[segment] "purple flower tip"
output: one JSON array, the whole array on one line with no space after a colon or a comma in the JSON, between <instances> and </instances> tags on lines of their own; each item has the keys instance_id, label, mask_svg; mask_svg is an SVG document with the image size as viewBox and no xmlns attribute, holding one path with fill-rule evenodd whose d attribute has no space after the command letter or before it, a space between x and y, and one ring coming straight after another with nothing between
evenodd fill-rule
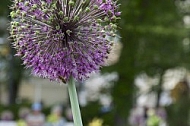
<instances>
[{"instance_id":1,"label":"purple flower tip","mask_svg":"<svg viewBox=\"0 0 190 126\"><path fill-rule=\"evenodd\" d=\"M33 74L42 77L47 78L58 81L62 80L67 81L70 77L74 77L77 80L83 80L88 77L90 73L94 71L98 71L100 67L104 65L104 61L107 57L107 55L110 51L112 43L107 39L113 36L117 26L115 22L120 14L117 3L112 0L14 0L13 4L11 8L13 11L9 14L12 18L10 29L11 36L14 40L13 45L17 52L16 56L21 56L23 60L23 64L28 68L31 68Z\"/></svg>"}]
</instances>

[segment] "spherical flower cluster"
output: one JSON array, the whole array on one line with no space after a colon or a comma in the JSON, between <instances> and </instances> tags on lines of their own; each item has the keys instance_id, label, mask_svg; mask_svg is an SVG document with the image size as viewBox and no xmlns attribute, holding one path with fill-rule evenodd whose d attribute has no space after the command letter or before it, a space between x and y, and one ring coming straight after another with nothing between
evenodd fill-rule
<instances>
[{"instance_id":1,"label":"spherical flower cluster","mask_svg":"<svg viewBox=\"0 0 190 126\"><path fill-rule=\"evenodd\" d=\"M11 21L10 32L11 36L13 39L13 46L18 51L16 55L21 56L23 60L23 64L28 68L32 68L32 73L41 77L48 78L52 80L63 80L67 81L71 76L77 80L82 80L89 76L91 72L99 70L100 67L104 65L104 62L111 48L112 42L110 42L108 38L115 35L114 33L116 30L116 20L119 19L120 12L118 10L118 4L112 0L14 0L13 4L11 7L12 11L10 14L13 20Z\"/></svg>"}]
</instances>

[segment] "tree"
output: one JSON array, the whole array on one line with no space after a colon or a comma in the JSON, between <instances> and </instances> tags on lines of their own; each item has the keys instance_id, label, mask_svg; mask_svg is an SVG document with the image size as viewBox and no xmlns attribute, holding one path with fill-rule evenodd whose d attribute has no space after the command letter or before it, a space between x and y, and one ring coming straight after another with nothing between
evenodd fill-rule
<instances>
[{"instance_id":1,"label":"tree","mask_svg":"<svg viewBox=\"0 0 190 126\"><path fill-rule=\"evenodd\" d=\"M120 80L119 78L119 82L115 85L113 93L116 116L117 116L116 124L122 126L126 126L127 122L127 117L131 108L133 104L133 99L134 87L133 83L135 76L141 72L145 72L151 75L160 74L160 82L157 88L158 98L159 99L161 91L162 77L164 73L167 69L182 65L182 54L184 54L184 46L181 40L187 35L182 22L183 17L180 14L178 9L174 1L167 1L163 0L159 1L139 0L120 0L121 4L122 16L120 23L121 28L120 31L122 39L123 44L123 48L119 63L116 66L117 71L118 69Z\"/></svg>"},{"instance_id":2,"label":"tree","mask_svg":"<svg viewBox=\"0 0 190 126\"><path fill-rule=\"evenodd\" d=\"M7 67L7 72L8 78L7 78L9 97L9 102L10 104L14 104L16 101L17 96L18 94L20 81L22 77L22 66L20 65L21 63L19 58L15 57L14 56L15 52L13 48L11 43L8 43L11 41L5 40L4 44L0 46L2 47L2 48L9 47L9 54L5 54L8 55L3 59L6 61L8 68ZM10 1L2 1L0 7L0 16L7 20L9 20L6 18L9 18L9 9ZM5 28L0 31L0 37L4 36L8 37L8 32L7 28ZM4 60L2 59L0 59L0 60ZM4 47L1 46L6 46ZM8 22L7 23L8 25Z\"/></svg>"}]
</instances>

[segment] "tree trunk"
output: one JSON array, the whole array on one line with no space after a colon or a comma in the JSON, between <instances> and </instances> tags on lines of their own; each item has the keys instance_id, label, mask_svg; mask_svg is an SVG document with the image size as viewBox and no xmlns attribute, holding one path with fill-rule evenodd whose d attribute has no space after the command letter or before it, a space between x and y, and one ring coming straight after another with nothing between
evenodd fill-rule
<instances>
[{"instance_id":1,"label":"tree trunk","mask_svg":"<svg viewBox=\"0 0 190 126\"><path fill-rule=\"evenodd\" d=\"M9 105L11 105L16 103L16 99L18 95L18 90L19 92L18 87L19 89L19 83L13 80L10 80L9 85Z\"/></svg>"},{"instance_id":2,"label":"tree trunk","mask_svg":"<svg viewBox=\"0 0 190 126\"><path fill-rule=\"evenodd\" d=\"M160 101L162 90L162 84L164 72L164 70L162 70L160 71L160 75L159 82L157 92L157 98L156 107L157 109L160 105Z\"/></svg>"},{"instance_id":3,"label":"tree trunk","mask_svg":"<svg viewBox=\"0 0 190 126\"><path fill-rule=\"evenodd\" d=\"M12 47L11 49L12 46L10 46L10 52L11 50L10 54L11 56L9 57L11 57L9 61L9 80L8 84L9 83L8 87L9 97L9 104L12 105L10 104L14 104L16 103L16 99L18 95L19 88L19 84L22 77L22 70L21 61L18 57L14 57L15 53L15 51Z\"/></svg>"}]
</instances>

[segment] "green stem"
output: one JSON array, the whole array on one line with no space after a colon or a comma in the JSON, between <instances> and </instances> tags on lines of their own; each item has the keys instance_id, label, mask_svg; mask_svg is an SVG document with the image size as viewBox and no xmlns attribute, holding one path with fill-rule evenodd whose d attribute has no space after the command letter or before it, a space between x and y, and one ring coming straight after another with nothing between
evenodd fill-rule
<instances>
[{"instance_id":1,"label":"green stem","mask_svg":"<svg viewBox=\"0 0 190 126\"><path fill-rule=\"evenodd\" d=\"M73 78L71 78L68 83L68 88L70 100L71 106L73 117L74 122L74 126L83 126L82 121L81 114L79 106L77 94L76 89L75 83Z\"/></svg>"}]
</instances>

